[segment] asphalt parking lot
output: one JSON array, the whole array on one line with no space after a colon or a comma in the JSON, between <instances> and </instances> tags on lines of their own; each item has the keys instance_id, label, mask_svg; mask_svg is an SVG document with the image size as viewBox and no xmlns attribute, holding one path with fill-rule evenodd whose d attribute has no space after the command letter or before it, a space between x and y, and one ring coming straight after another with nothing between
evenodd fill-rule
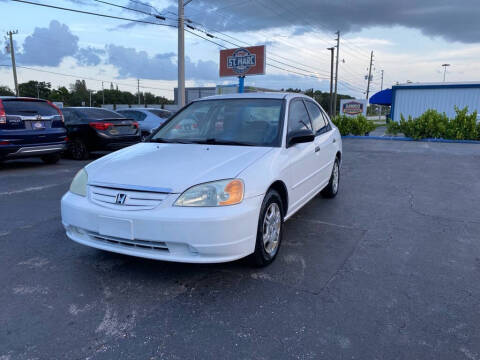
<instances>
[{"instance_id":1,"label":"asphalt parking lot","mask_svg":"<svg viewBox=\"0 0 480 360\"><path fill-rule=\"evenodd\" d=\"M348 359L480 359L480 145L424 143L346 139L340 193L334 201L317 197L287 223L284 242L276 262L265 269L254 269L246 261L216 265L191 265L151 261L102 252L73 243L64 235L59 212L60 200L76 171L87 163L63 160L57 165L45 165L35 159L0 164L0 359Z\"/></svg>"}]
</instances>

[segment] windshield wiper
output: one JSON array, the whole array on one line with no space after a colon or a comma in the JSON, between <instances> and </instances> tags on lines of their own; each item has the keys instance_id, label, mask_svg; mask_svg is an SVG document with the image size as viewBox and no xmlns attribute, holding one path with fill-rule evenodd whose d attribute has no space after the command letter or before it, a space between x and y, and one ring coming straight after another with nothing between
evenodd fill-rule
<instances>
[{"instance_id":1,"label":"windshield wiper","mask_svg":"<svg viewBox=\"0 0 480 360\"><path fill-rule=\"evenodd\" d=\"M204 144L209 144L224 145L243 146L255 146L255 144L244 142L235 141L218 139L212 138L210 138L203 141L199 141L195 143Z\"/></svg>"},{"instance_id":2,"label":"windshield wiper","mask_svg":"<svg viewBox=\"0 0 480 360\"><path fill-rule=\"evenodd\" d=\"M154 139L150 139L149 142L158 143L173 143L186 144L190 144L197 143L192 141L179 139L174 139L156 138L152 138Z\"/></svg>"}]
</instances>

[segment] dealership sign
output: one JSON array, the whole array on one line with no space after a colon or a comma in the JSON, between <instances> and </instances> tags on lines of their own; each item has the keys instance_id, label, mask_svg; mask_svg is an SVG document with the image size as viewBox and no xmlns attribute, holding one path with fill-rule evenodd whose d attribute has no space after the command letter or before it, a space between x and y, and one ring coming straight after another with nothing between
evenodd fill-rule
<instances>
[{"instance_id":1,"label":"dealership sign","mask_svg":"<svg viewBox=\"0 0 480 360\"><path fill-rule=\"evenodd\" d=\"M362 115L366 116L367 106L367 101L365 100L359 100L343 99L341 100L340 109L340 115L355 116Z\"/></svg>"},{"instance_id":2,"label":"dealership sign","mask_svg":"<svg viewBox=\"0 0 480 360\"><path fill-rule=\"evenodd\" d=\"M265 74L265 46L253 46L251 47L221 50L220 53L220 77L242 76L249 75L261 75Z\"/></svg>"}]
</instances>

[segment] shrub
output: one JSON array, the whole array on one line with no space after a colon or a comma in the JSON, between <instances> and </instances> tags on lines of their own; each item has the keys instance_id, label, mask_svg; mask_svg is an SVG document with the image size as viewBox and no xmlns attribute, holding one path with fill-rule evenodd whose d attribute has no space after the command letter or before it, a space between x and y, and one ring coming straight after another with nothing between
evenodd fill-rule
<instances>
[{"instance_id":1,"label":"shrub","mask_svg":"<svg viewBox=\"0 0 480 360\"><path fill-rule=\"evenodd\" d=\"M477 125L477 112L468 115L468 108L460 109L455 107L456 115L454 119L449 119L445 113L439 113L438 111L430 109L415 119L410 116L406 120L402 113L400 122L391 122L387 124L387 133L392 134L403 133L406 137L410 137L416 140L427 138L437 138L461 140L480 140L480 123Z\"/></svg>"},{"instance_id":2,"label":"shrub","mask_svg":"<svg viewBox=\"0 0 480 360\"><path fill-rule=\"evenodd\" d=\"M337 126L342 136L349 135L349 134L356 135L363 135L367 134L375 129L376 125L372 122L367 120L365 116L361 115L354 117L349 117L345 115L340 115L342 116L337 116L332 119L333 123Z\"/></svg>"}]
</instances>

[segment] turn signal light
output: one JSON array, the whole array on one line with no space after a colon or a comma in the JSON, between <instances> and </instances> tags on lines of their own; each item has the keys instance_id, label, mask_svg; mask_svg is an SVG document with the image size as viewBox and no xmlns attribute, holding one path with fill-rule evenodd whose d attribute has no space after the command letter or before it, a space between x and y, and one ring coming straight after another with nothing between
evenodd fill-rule
<instances>
[{"instance_id":1,"label":"turn signal light","mask_svg":"<svg viewBox=\"0 0 480 360\"><path fill-rule=\"evenodd\" d=\"M227 184L224 190L224 193L228 194L228 199L219 203L219 205L231 205L239 203L243 200L244 190L243 182L240 180L233 180Z\"/></svg>"}]
</instances>

